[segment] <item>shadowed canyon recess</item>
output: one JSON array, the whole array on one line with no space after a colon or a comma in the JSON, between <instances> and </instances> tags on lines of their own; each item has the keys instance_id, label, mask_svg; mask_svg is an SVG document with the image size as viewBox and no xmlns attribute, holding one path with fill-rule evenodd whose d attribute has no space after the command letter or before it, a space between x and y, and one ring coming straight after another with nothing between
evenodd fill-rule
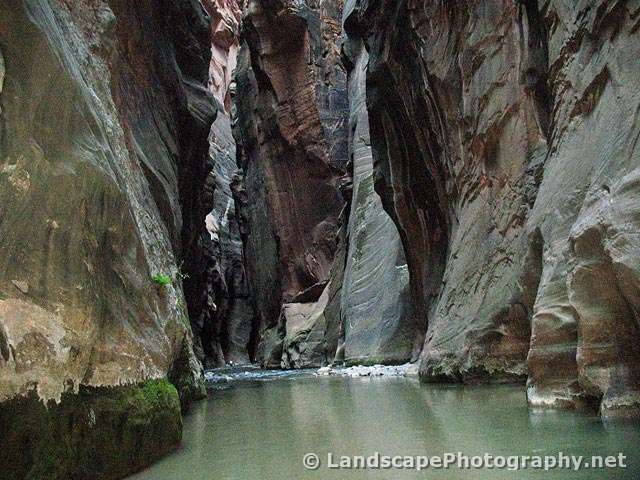
<instances>
[{"instance_id":1,"label":"shadowed canyon recess","mask_svg":"<svg viewBox=\"0 0 640 480\"><path fill-rule=\"evenodd\" d=\"M0 479L120 479L143 469L183 444L175 461L193 460L192 437L203 423L202 439L228 478L254 478L302 469L298 459L228 472L218 462L252 462L221 444L240 445L237 434L262 438L278 424L291 431L314 422L298 411L306 405L343 436L364 420L362 409L384 412L400 449L403 430L425 448L454 447L446 429L424 439L438 424L429 414L450 418L477 405L478 423L458 422L459 428L515 436L519 427L556 446L576 424L576 449L592 452L592 440L611 433L609 446L632 448L632 420L640 417L640 2L631 0L81 0L2 0L0 7ZM350 374L402 372L402 376L370 383L334 375L351 366ZM354 438L362 446L386 433L362 428ZM529 412L547 411L552 417L522 426ZM317 430L319 448L330 446L331 428ZM496 427L500 402L514 419ZM287 372L319 368L320 378ZM226 374L230 390L215 387ZM385 405L398 402L396 417ZM314 436L298 435L305 446Z\"/></svg>"}]
</instances>

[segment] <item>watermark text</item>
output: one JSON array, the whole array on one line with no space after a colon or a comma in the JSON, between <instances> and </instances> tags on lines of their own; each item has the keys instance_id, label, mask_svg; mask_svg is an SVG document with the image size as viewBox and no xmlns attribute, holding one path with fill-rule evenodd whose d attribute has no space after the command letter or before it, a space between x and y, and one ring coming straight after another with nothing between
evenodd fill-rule
<instances>
[{"instance_id":1,"label":"watermark text","mask_svg":"<svg viewBox=\"0 0 640 480\"><path fill-rule=\"evenodd\" d=\"M388 455L378 452L367 455L342 455L330 452L322 455L310 452L303 456L303 466L309 470L316 470L320 468L339 470L378 470L382 469L397 470L456 469L494 469L516 471L530 469L549 471L554 470L610 469L627 467L627 456L621 452L614 455L581 456L568 454L561 452L549 455L498 455L487 453L480 455L471 455L460 452L446 452L440 455Z\"/></svg>"}]
</instances>

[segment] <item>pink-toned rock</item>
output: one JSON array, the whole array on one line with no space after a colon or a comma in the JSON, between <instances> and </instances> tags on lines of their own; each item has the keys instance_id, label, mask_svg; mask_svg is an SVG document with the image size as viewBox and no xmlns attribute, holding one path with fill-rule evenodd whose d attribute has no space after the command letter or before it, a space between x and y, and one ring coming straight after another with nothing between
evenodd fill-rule
<instances>
[{"instance_id":1,"label":"pink-toned rock","mask_svg":"<svg viewBox=\"0 0 640 480\"><path fill-rule=\"evenodd\" d=\"M240 25L242 13L240 0L207 0L203 3L211 18L212 38L209 88L226 113L231 112L231 97L229 89L233 80L233 74L236 67L239 48Z\"/></svg>"},{"instance_id":2,"label":"pink-toned rock","mask_svg":"<svg viewBox=\"0 0 640 480\"><path fill-rule=\"evenodd\" d=\"M288 303L315 284L326 282L334 259L338 218L343 202L339 192L339 182L346 164L346 79L337 48L340 12L334 2L315 3L284 0L265 2L249 1L244 18L242 52L239 60L237 103L239 118L236 138L240 147L240 166L244 172L235 192L241 209L247 272L255 297L261 329L276 328L282 303Z\"/></svg>"}]
</instances>

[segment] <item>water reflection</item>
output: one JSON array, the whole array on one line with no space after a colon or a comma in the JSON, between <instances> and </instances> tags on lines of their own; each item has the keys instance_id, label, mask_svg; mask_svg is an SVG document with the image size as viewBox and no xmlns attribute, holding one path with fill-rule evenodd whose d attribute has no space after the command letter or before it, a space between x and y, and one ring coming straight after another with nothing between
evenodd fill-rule
<instances>
[{"instance_id":1,"label":"water reflection","mask_svg":"<svg viewBox=\"0 0 640 480\"><path fill-rule=\"evenodd\" d=\"M510 386L484 386L472 387L421 385L415 380L400 378L314 378L307 375L264 382L254 378L249 382L229 383L235 387L213 392L211 400L194 405L192 413L185 418L184 445L180 450L148 470L132 477L137 480L280 479L396 479L412 478L493 480L506 478L531 479L640 479L640 455L637 451L640 435L638 425L619 423L604 426L597 416L566 412L528 412L523 388ZM550 471L531 470L516 472L501 470L431 470L424 472L390 470L342 471L322 469L307 472L302 466L302 456L308 452L316 452L324 462L329 451L337 455L370 455L377 451L389 455L440 455L446 452L463 452L468 455L491 453L497 455L541 455L561 452L587 456L627 453L629 468L612 470Z\"/></svg>"}]
</instances>

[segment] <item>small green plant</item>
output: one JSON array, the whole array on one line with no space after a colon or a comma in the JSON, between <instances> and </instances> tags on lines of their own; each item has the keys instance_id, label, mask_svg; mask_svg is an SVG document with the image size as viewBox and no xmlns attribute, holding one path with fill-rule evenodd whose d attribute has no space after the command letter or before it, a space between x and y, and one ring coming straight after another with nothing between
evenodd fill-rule
<instances>
[{"instance_id":1,"label":"small green plant","mask_svg":"<svg viewBox=\"0 0 640 480\"><path fill-rule=\"evenodd\" d=\"M172 283L171 277L165 274L157 274L152 276L152 280L158 285L164 287Z\"/></svg>"}]
</instances>

